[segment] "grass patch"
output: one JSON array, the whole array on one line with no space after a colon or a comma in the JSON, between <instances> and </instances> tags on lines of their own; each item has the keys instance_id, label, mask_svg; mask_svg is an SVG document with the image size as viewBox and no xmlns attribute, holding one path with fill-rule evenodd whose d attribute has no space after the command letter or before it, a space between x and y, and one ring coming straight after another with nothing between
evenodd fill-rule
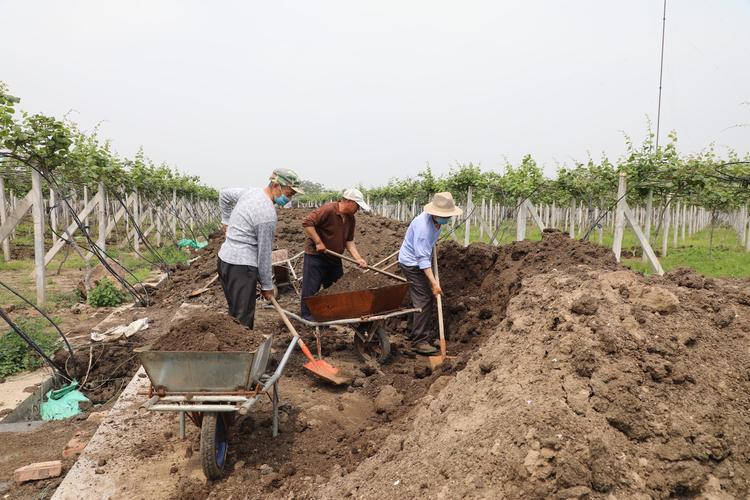
<instances>
[{"instance_id":1,"label":"grass patch","mask_svg":"<svg viewBox=\"0 0 750 500\"><path fill-rule=\"evenodd\" d=\"M688 267L703 275L710 277L728 277L737 278L750 277L750 252L745 251L739 244L739 238L733 230L726 228L718 228L714 230L713 241L713 247L709 251L710 239L710 230L708 229L698 232L683 245L675 248L669 248L666 257L660 257L660 262L666 272L678 267ZM652 271L649 264L644 262L640 259L625 259L622 263L634 270L650 275Z\"/></svg>"},{"instance_id":2,"label":"grass patch","mask_svg":"<svg viewBox=\"0 0 750 500\"><path fill-rule=\"evenodd\" d=\"M34 264L33 260L13 260L6 262L0 262L0 270L18 271L23 270L28 270L29 272L34 268Z\"/></svg>"},{"instance_id":3,"label":"grass patch","mask_svg":"<svg viewBox=\"0 0 750 500\"><path fill-rule=\"evenodd\" d=\"M149 260L156 262L164 261L167 265L174 266L180 264L184 264L188 261L189 257L183 250L174 246L166 246L158 250L158 256L150 251L148 255Z\"/></svg>"},{"instance_id":4,"label":"grass patch","mask_svg":"<svg viewBox=\"0 0 750 500\"><path fill-rule=\"evenodd\" d=\"M22 371L35 369L43 365L44 361L16 332L9 329L0 335L0 377L5 377ZM44 318L24 318L17 321L18 327L36 342L45 354L50 355L59 347L60 340L54 328Z\"/></svg>"}]
</instances>

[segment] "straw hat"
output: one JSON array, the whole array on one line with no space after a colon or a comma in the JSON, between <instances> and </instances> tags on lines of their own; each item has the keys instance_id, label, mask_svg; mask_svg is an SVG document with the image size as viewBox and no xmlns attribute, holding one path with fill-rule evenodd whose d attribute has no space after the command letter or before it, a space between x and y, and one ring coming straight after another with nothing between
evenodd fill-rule
<instances>
[{"instance_id":1,"label":"straw hat","mask_svg":"<svg viewBox=\"0 0 750 500\"><path fill-rule=\"evenodd\" d=\"M450 192L441 192L435 194L431 202L424 206L424 210L431 215L442 217L458 216L462 214L463 210L456 206L453 198Z\"/></svg>"}]
</instances>

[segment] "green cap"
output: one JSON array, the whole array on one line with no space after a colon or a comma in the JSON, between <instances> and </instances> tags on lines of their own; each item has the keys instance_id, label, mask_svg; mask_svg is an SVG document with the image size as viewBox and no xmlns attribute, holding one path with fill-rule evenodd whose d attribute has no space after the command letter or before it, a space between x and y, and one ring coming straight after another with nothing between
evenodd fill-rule
<instances>
[{"instance_id":1,"label":"green cap","mask_svg":"<svg viewBox=\"0 0 750 500\"><path fill-rule=\"evenodd\" d=\"M297 173L290 169L282 168L274 170L270 180L277 183L282 186L290 187L300 194L304 194L304 191L301 187L301 181Z\"/></svg>"}]
</instances>

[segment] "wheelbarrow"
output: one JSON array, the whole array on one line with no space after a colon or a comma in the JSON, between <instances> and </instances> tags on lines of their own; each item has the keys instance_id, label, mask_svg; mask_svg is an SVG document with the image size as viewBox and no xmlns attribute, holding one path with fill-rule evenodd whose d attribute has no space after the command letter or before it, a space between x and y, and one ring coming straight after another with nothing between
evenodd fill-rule
<instances>
[{"instance_id":1,"label":"wheelbarrow","mask_svg":"<svg viewBox=\"0 0 750 500\"><path fill-rule=\"evenodd\" d=\"M300 286L301 276L299 276L301 269L300 263L305 252L300 252L293 256L289 257L289 252L285 249L277 249L272 252L272 268L274 284L280 288L284 286L291 286L298 296L300 292Z\"/></svg>"},{"instance_id":2,"label":"wheelbarrow","mask_svg":"<svg viewBox=\"0 0 750 500\"><path fill-rule=\"evenodd\" d=\"M407 282L373 289L351 291L334 294L310 296L304 299L314 320L307 320L289 311L284 311L287 315L303 324L315 328L318 357L321 358L320 327L336 325L351 325L354 330L353 346L358 356L364 361L374 360L381 364L386 363L390 357L391 347L388 333L384 327L384 323L388 319L421 311L419 308L403 308L402 304L409 286Z\"/></svg>"},{"instance_id":3,"label":"wheelbarrow","mask_svg":"<svg viewBox=\"0 0 750 500\"><path fill-rule=\"evenodd\" d=\"M272 336L265 334L265 339L257 350L250 352L205 352L151 351L146 348L137 351L151 384L148 394L149 400L141 406L141 411L179 412L179 436L184 439L186 415L200 430L200 452L203 471L208 479L215 480L223 476L228 447L228 429L234 422L237 414L244 415L265 395L270 398L273 410L272 433L274 437L278 435L279 409L278 381L296 344L296 338L287 346L281 361L273 373L266 372L271 352Z\"/></svg>"}]
</instances>

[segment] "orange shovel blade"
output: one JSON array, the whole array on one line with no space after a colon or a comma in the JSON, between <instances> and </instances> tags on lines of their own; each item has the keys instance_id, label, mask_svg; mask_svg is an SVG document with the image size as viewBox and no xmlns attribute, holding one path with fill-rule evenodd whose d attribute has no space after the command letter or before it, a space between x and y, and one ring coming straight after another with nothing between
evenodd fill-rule
<instances>
[{"instance_id":1,"label":"orange shovel blade","mask_svg":"<svg viewBox=\"0 0 750 500\"><path fill-rule=\"evenodd\" d=\"M444 339L440 339L440 354L433 356L429 356L428 360L431 368L433 370L441 365L448 357L446 354L447 347Z\"/></svg>"},{"instance_id":2,"label":"orange shovel blade","mask_svg":"<svg viewBox=\"0 0 750 500\"><path fill-rule=\"evenodd\" d=\"M351 381L349 378L339 375L339 369L333 366L324 360L312 360L302 366L319 377L336 385L347 384Z\"/></svg>"}]
</instances>

